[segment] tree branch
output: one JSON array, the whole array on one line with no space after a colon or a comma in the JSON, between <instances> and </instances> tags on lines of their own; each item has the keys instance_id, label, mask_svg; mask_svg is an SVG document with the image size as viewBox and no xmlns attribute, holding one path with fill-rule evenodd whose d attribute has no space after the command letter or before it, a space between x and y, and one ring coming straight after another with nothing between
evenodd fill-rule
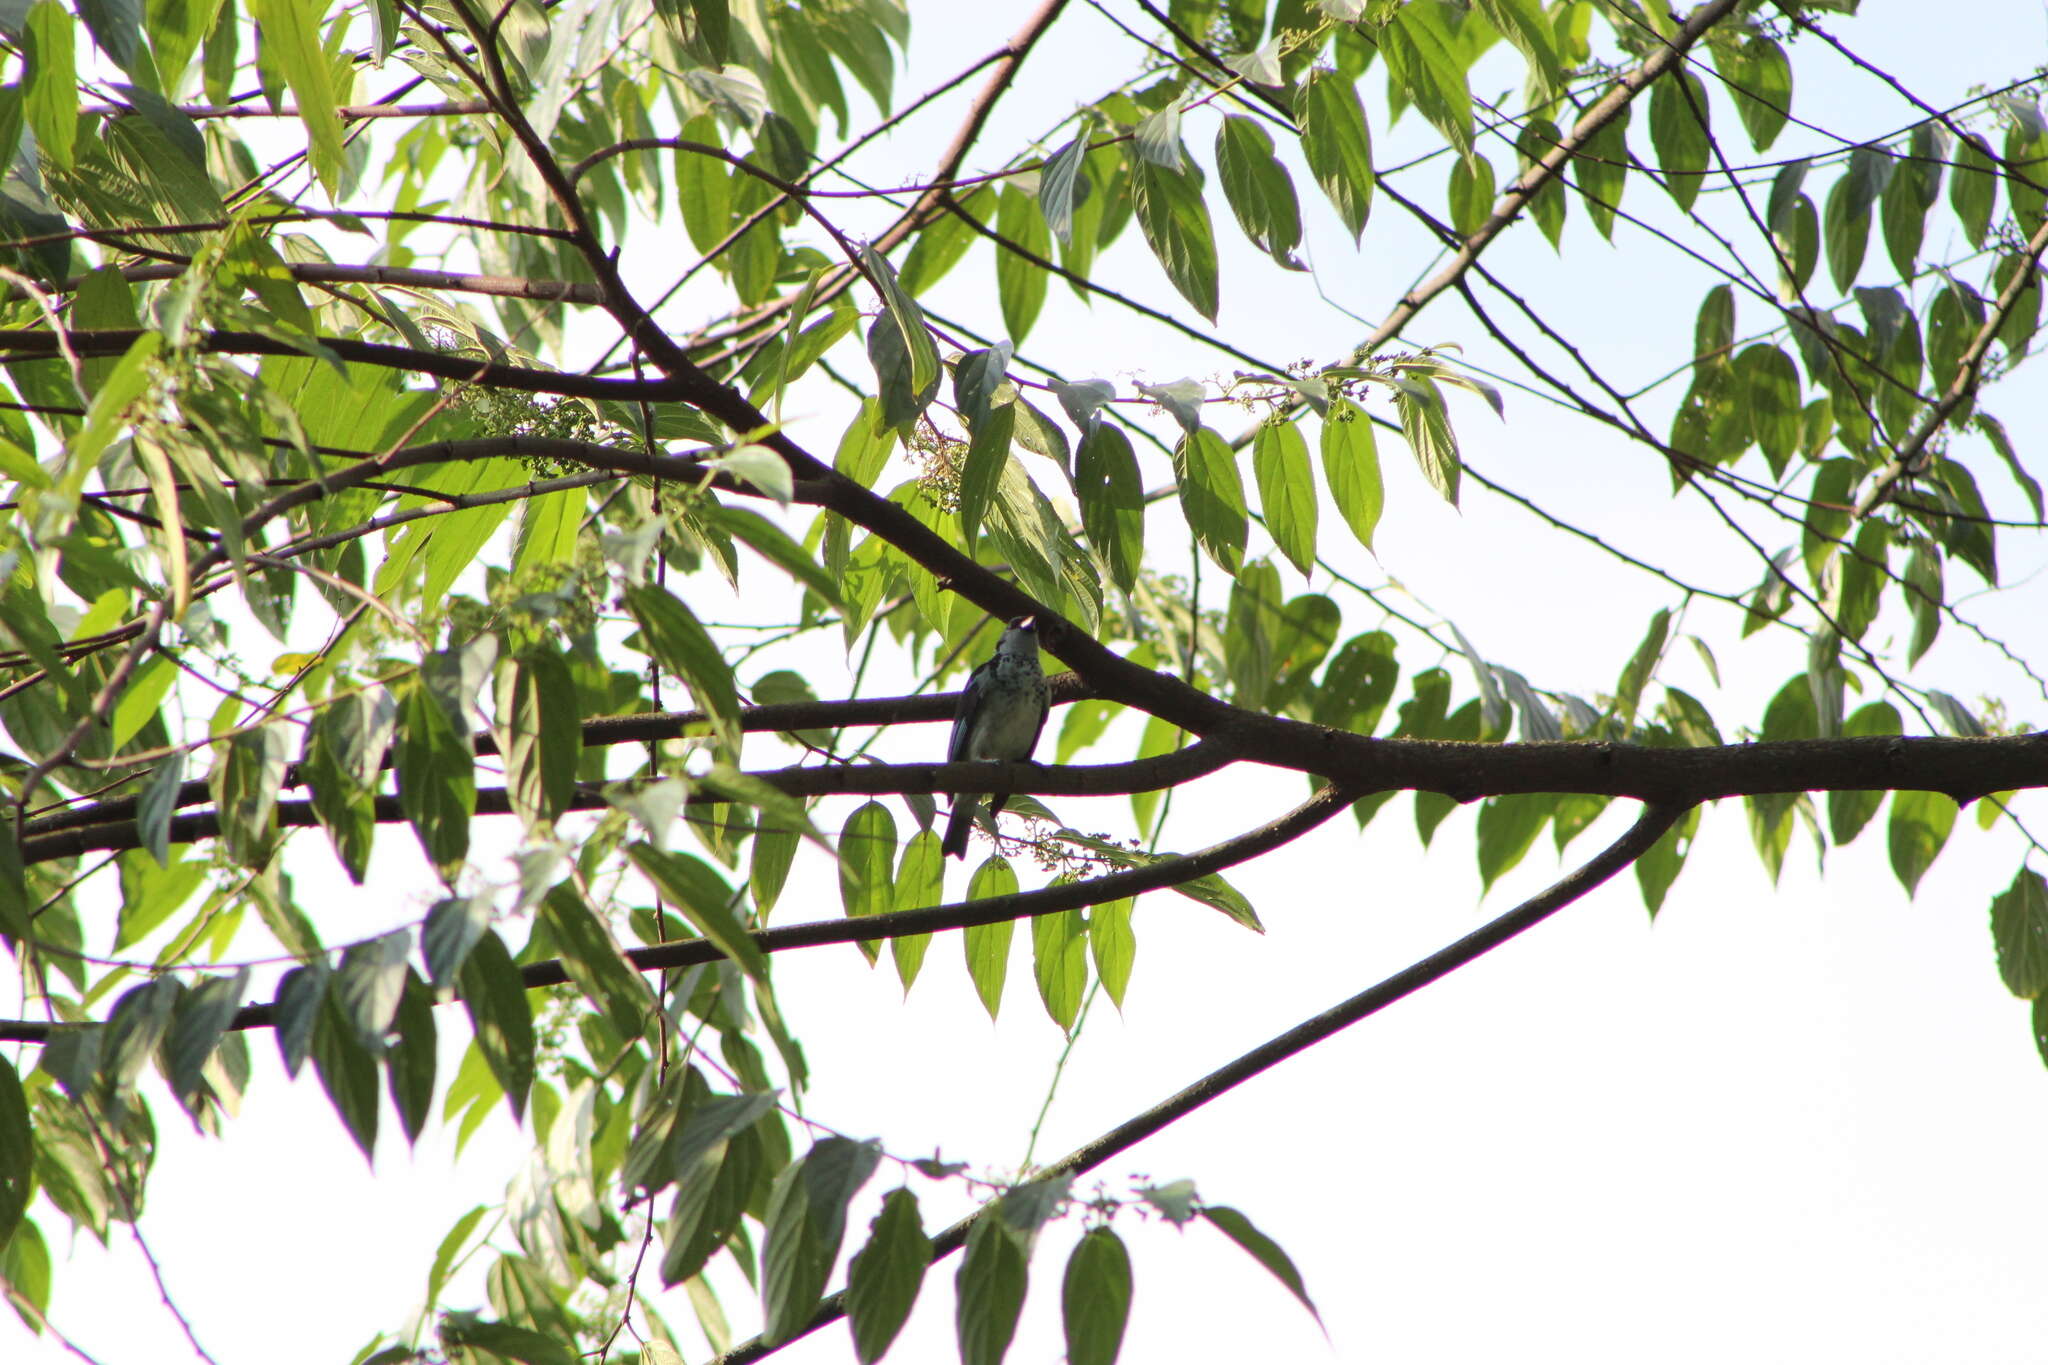
<instances>
[{"instance_id":1,"label":"tree branch","mask_svg":"<svg viewBox=\"0 0 2048 1365\"><path fill-rule=\"evenodd\" d=\"M1247 1052L1160 1103L1043 1168L1038 1177L1083 1174L1255 1076L1453 972L1574 903L1645 854L1685 812L1685 806L1650 805L1618 840L1585 864L1544 891L1445 948ZM994 1206L993 1200L932 1238L933 1260L962 1248L973 1224ZM781 1348L757 1337L718 1357L713 1365L745 1365ZM799 1338L845 1315L843 1290L827 1298Z\"/></svg>"},{"instance_id":2,"label":"tree branch","mask_svg":"<svg viewBox=\"0 0 2048 1365\"><path fill-rule=\"evenodd\" d=\"M1174 886L1242 863L1291 842L1346 808L1361 793L1329 786L1277 819L1193 854L1164 857L1148 865L1077 882L1057 883L1038 890L855 919L834 919L753 932L750 936L762 951L772 953L801 947L899 938L1074 910ZM696 939L629 950L624 955L641 971L665 970L719 961L723 955L706 940ZM55 1026L37 1021L0 1020L0 1041L44 1043ZM559 959L522 967L522 981L528 989L564 984L570 979ZM255 1005L239 1009L227 1028L245 1030L275 1026L275 1005Z\"/></svg>"}]
</instances>

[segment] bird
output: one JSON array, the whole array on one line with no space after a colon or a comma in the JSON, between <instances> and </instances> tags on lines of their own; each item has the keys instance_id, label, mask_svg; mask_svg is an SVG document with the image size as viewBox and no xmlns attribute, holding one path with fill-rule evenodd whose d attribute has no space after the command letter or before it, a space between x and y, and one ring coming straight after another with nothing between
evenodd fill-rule
<instances>
[{"instance_id":1,"label":"bird","mask_svg":"<svg viewBox=\"0 0 2048 1365\"><path fill-rule=\"evenodd\" d=\"M973 670L957 704L947 755L948 761L1019 761L1031 758L1049 711L1049 690L1039 663L1035 618L1027 616L1010 620L991 657ZM965 794L957 796L942 844L943 854L965 860L968 838L981 798ZM1001 811L1008 797L1000 792L989 799L991 819Z\"/></svg>"}]
</instances>

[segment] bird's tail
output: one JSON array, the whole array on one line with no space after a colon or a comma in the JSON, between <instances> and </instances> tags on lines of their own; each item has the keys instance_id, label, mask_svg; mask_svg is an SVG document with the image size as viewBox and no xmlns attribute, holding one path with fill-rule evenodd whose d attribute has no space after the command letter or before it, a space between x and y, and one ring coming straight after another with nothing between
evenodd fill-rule
<instances>
[{"instance_id":1,"label":"bird's tail","mask_svg":"<svg viewBox=\"0 0 2048 1365\"><path fill-rule=\"evenodd\" d=\"M942 843L943 855L965 859L969 836L979 801L977 796L961 795L956 798Z\"/></svg>"}]
</instances>

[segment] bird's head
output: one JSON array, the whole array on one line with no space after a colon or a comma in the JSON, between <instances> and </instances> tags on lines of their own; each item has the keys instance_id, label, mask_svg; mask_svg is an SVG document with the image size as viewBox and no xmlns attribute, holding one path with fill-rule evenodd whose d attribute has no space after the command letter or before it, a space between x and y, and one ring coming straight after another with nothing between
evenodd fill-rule
<instances>
[{"instance_id":1,"label":"bird's head","mask_svg":"<svg viewBox=\"0 0 2048 1365\"><path fill-rule=\"evenodd\" d=\"M1036 619L1032 616L1020 616L1007 622L1005 631L998 644L998 651L1013 653L1035 652L1038 646L1036 631Z\"/></svg>"}]
</instances>

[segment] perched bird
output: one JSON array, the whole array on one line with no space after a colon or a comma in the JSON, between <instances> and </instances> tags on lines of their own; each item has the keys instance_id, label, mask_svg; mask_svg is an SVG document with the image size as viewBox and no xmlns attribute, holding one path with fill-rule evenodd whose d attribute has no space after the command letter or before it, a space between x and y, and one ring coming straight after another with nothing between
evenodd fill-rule
<instances>
[{"instance_id":1,"label":"perched bird","mask_svg":"<svg viewBox=\"0 0 2048 1365\"><path fill-rule=\"evenodd\" d=\"M1049 690L1040 667L1034 617L1020 617L1009 622L991 657L972 672L957 706L947 754L948 761L1018 761L1031 757L1049 710ZM981 798L963 794L956 798L942 846L944 854L965 859L969 833ZM1003 793L991 796L989 808L991 819L1001 811L1007 799Z\"/></svg>"}]
</instances>

